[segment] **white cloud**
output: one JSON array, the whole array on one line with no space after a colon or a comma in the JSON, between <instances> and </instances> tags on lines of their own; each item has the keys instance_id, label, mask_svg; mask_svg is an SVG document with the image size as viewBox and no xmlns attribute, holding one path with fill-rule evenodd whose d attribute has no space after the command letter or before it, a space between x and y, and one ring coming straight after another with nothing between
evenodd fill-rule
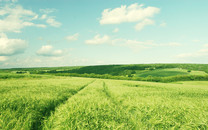
<instances>
[{"instance_id":1,"label":"white cloud","mask_svg":"<svg viewBox=\"0 0 208 130\"><path fill-rule=\"evenodd\" d=\"M175 42L171 42L166 45L173 47L177 47L183 45L180 43Z\"/></svg>"},{"instance_id":2,"label":"white cloud","mask_svg":"<svg viewBox=\"0 0 208 130\"><path fill-rule=\"evenodd\" d=\"M129 6L124 5L118 8L112 9L105 9L102 13L102 18L100 20L100 24L118 24L126 22L135 22L142 21L149 18L153 17L155 14L159 13L160 9L155 7L146 7L145 9L143 4L139 5L136 3Z\"/></svg>"},{"instance_id":3,"label":"white cloud","mask_svg":"<svg viewBox=\"0 0 208 130\"><path fill-rule=\"evenodd\" d=\"M42 46L36 53L41 56L48 56L49 57L54 56L57 57L55 56L60 56L64 55L64 51L62 50L55 50L54 51L53 46L49 45L44 45L46 46Z\"/></svg>"},{"instance_id":4,"label":"white cloud","mask_svg":"<svg viewBox=\"0 0 208 130\"><path fill-rule=\"evenodd\" d=\"M187 53L183 53L176 55L176 59L177 58L181 60L185 60L187 62L202 63L206 63L207 65L208 57L208 44L204 44L204 46L202 46L203 48L193 52Z\"/></svg>"},{"instance_id":5,"label":"white cloud","mask_svg":"<svg viewBox=\"0 0 208 130\"><path fill-rule=\"evenodd\" d=\"M139 31L142 30L145 26L149 25L153 25L154 23L154 21L149 19L146 19L136 25L135 28L138 32Z\"/></svg>"},{"instance_id":6,"label":"white cloud","mask_svg":"<svg viewBox=\"0 0 208 130\"><path fill-rule=\"evenodd\" d=\"M204 47L208 47L208 44L204 44Z\"/></svg>"},{"instance_id":7,"label":"white cloud","mask_svg":"<svg viewBox=\"0 0 208 130\"><path fill-rule=\"evenodd\" d=\"M10 5L6 5L6 6L0 9L0 16L2 16L2 19L0 19L0 32L14 32L18 33L22 31L20 30L25 27L32 26L41 27L45 27L45 25L41 24L36 24L32 22L34 20L38 18L38 15L32 11L30 10L23 9L22 6L18 5L16 6Z\"/></svg>"},{"instance_id":8,"label":"white cloud","mask_svg":"<svg viewBox=\"0 0 208 130\"><path fill-rule=\"evenodd\" d=\"M165 22L163 22L159 25L162 27L166 27L167 25L167 23Z\"/></svg>"},{"instance_id":9,"label":"white cloud","mask_svg":"<svg viewBox=\"0 0 208 130\"><path fill-rule=\"evenodd\" d=\"M119 45L121 46L125 46L131 49L135 52L139 52L145 49L158 47L177 47L181 46L181 44L176 42L164 43L156 43L156 42L151 40L145 41L131 40L127 39L123 39L118 42L119 43L123 43Z\"/></svg>"},{"instance_id":10,"label":"white cloud","mask_svg":"<svg viewBox=\"0 0 208 130\"><path fill-rule=\"evenodd\" d=\"M17 0L0 0L0 2L10 2L15 3L19 1Z\"/></svg>"},{"instance_id":11,"label":"white cloud","mask_svg":"<svg viewBox=\"0 0 208 130\"><path fill-rule=\"evenodd\" d=\"M203 49L201 49L195 52L189 53L185 53L179 54L175 57L182 58L195 58L204 57L208 57L208 44L204 44L203 47Z\"/></svg>"},{"instance_id":12,"label":"white cloud","mask_svg":"<svg viewBox=\"0 0 208 130\"><path fill-rule=\"evenodd\" d=\"M50 25L54 27L60 27L61 25L61 23L55 20L55 19L51 17L47 19L46 22Z\"/></svg>"},{"instance_id":13,"label":"white cloud","mask_svg":"<svg viewBox=\"0 0 208 130\"><path fill-rule=\"evenodd\" d=\"M23 53L27 47L27 44L25 40L17 39L8 39L6 35L5 34L1 34L0 37L0 56L9 56L14 55L19 53Z\"/></svg>"},{"instance_id":14,"label":"white cloud","mask_svg":"<svg viewBox=\"0 0 208 130\"><path fill-rule=\"evenodd\" d=\"M44 14L39 18L42 19L46 19L48 17L46 16L48 15Z\"/></svg>"},{"instance_id":15,"label":"white cloud","mask_svg":"<svg viewBox=\"0 0 208 130\"><path fill-rule=\"evenodd\" d=\"M43 13L40 18L42 20L46 20L46 24L47 23L51 26L56 27L60 27L61 25L61 23L55 20L55 16L49 16L49 14L50 14L57 11L56 9L52 8L53 9L49 8L45 8L47 9L40 9L40 12Z\"/></svg>"},{"instance_id":16,"label":"white cloud","mask_svg":"<svg viewBox=\"0 0 208 130\"><path fill-rule=\"evenodd\" d=\"M117 33L119 30L119 28L116 28L112 31L115 33Z\"/></svg>"},{"instance_id":17,"label":"white cloud","mask_svg":"<svg viewBox=\"0 0 208 130\"><path fill-rule=\"evenodd\" d=\"M76 33L76 34L69 36L66 37L66 40L69 42L78 40L79 34L80 33Z\"/></svg>"},{"instance_id":18,"label":"white cloud","mask_svg":"<svg viewBox=\"0 0 208 130\"><path fill-rule=\"evenodd\" d=\"M49 14L57 11L56 9L52 8L48 8L44 9L40 9L40 12L45 14Z\"/></svg>"},{"instance_id":19,"label":"white cloud","mask_svg":"<svg viewBox=\"0 0 208 130\"><path fill-rule=\"evenodd\" d=\"M196 43L201 41L196 39L194 40L192 40L192 42L196 42Z\"/></svg>"},{"instance_id":20,"label":"white cloud","mask_svg":"<svg viewBox=\"0 0 208 130\"><path fill-rule=\"evenodd\" d=\"M135 40L124 40L124 44L121 46L125 46L131 49L135 52L138 52L145 49L149 48L148 45L150 43L146 42L143 42Z\"/></svg>"},{"instance_id":21,"label":"white cloud","mask_svg":"<svg viewBox=\"0 0 208 130\"><path fill-rule=\"evenodd\" d=\"M208 48L204 48L206 49L202 49L197 52L202 53L204 54L204 53L208 54Z\"/></svg>"},{"instance_id":22,"label":"white cloud","mask_svg":"<svg viewBox=\"0 0 208 130\"><path fill-rule=\"evenodd\" d=\"M12 0L12 2L18 2L18 0Z\"/></svg>"},{"instance_id":23,"label":"white cloud","mask_svg":"<svg viewBox=\"0 0 208 130\"><path fill-rule=\"evenodd\" d=\"M3 62L7 60L8 58L5 56L0 56L0 62Z\"/></svg>"},{"instance_id":24,"label":"white cloud","mask_svg":"<svg viewBox=\"0 0 208 130\"><path fill-rule=\"evenodd\" d=\"M95 44L93 45L100 44L109 43L110 41L110 37L108 35L104 35L103 37L98 34L95 36L93 37L95 38L88 40L86 40L85 43L88 44Z\"/></svg>"},{"instance_id":25,"label":"white cloud","mask_svg":"<svg viewBox=\"0 0 208 130\"><path fill-rule=\"evenodd\" d=\"M128 39L117 38L113 39L109 36L108 35L104 35L103 37L98 34L99 35L97 35L92 39L84 41L86 42L84 43L93 45L102 44L109 44L115 46L121 47L125 47L129 48L135 52L138 52L145 49L156 47L178 47L182 45L182 44L176 42L162 43L156 43L156 42L151 40L143 41L134 40Z\"/></svg>"},{"instance_id":26,"label":"white cloud","mask_svg":"<svg viewBox=\"0 0 208 130\"><path fill-rule=\"evenodd\" d=\"M208 48L204 48L206 49L202 49L192 53L183 53L176 56L179 58L193 58L206 57L208 56Z\"/></svg>"}]
</instances>

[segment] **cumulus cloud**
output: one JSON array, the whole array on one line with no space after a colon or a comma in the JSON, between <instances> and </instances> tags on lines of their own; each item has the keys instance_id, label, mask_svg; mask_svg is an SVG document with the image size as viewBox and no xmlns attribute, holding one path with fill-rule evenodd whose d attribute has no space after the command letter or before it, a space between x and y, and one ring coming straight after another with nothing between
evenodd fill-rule
<instances>
[{"instance_id":1,"label":"cumulus cloud","mask_svg":"<svg viewBox=\"0 0 208 130\"><path fill-rule=\"evenodd\" d=\"M45 25L41 24L36 24L32 21L35 20L38 18L38 15L32 11L31 10L23 9L23 7L19 5L16 6L12 5L6 5L6 6L0 9L0 16L2 16L2 19L0 19L0 32L14 32L19 33L22 28L30 26L42 27L42 28L46 27Z\"/></svg>"},{"instance_id":2,"label":"cumulus cloud","mask_svg":"<svg viewBox=\"0 0 208 130\"><path fill-rule=\"evenodd\" d=\"M48 17L46 16L48 15L44 14L39 18L42 19L46 19Z\"/></svg>"},{"instance_id":3,"label":"cumulus cloud","mask_svg":"<svg viewBox=\"0 0 208 130\"><path fill-rule=\"evenodd\" d=\"M205 45L203 46L208 48L208 44L203 44Z\"/></svg>"},{"instance_id":4,"label":"cumulus cloud","mask_svg":"<svg viewBox=\"0 0 208 130\"><path fill-rule=\"evenodd\" d=\"M64 55L64 51L62 50L55 50L54 51L53 46L49 45L44 45L46 46L42 46L36 53L37 55L44 56L52 57L55 56L53 57L60 56Z\"/></svg>"},{"instance_id":5,"label":"cumulus cloud","mask_svg":"<svg viewBox=\"0 0 208 130\"><path fill-rule=\"evenodd\" d=\"M78 40L79 34L80 33L75 33L77 34L71 35L66 37L66 40L69 42Z\"/></svg>"},{"instance_id":6,"label":"cumulus cloud","mask_svg":"<svg viewBox=\"0 0 208 130\"><path fill-rule=\"evenodd\" d=\"M119 28L116 28L112 31L115 33L117 33L119 30Z\"/></svg>"},{"instance_id":7,"label":"cumulus cloud","mask_svg":"<svg viewBox=\"0 0 208 130\"><path fill-rule=\"evenodd\" d=\"M27 42L25 40L17 39L8 39L6 35L5 34L1 34L0 37L0 56L9 56L21 53L23 53L27 47Z\"/></svg>"},{"instance_id":8,"label":"cumulus cloud","mask_svg":"<svg viewBox=\"0 0 208 130\"><path fill-rule=\"evenodd\" d=\"M136 3L129 6L123 5L120 7L113 9L106 9L102 12L102 16L99 22L100 22L101 25L106 24L118 24L128 22L141 22L136 25L136 29L138 28L139 30L145 26L145 25L149 25L153 23L153 21L148 19L154 16L154 15L160 12L160 9L156 7L147 7L145 8L143 4L139 5Z\"/></svg>"},{"instance_id":9,"label":"cumulus cloud","mask_svg":"<svg viewBox=\"0 0 208 130\"><path fill-rule=\"evenodd\" d=\"M7 60L8 58L5 56L0 56L0 62L3 62Z\"/></svg>"},{"instance_id":10,"label":"cumulus cloud","mask_svg":"<svg viewBox=\"0 0 208 130\"><path fill-rule=\"evenodd\" d=\"M171 42L166 45L173 47L182 46L182 44L180 43L175 42Z\"/></svg>"},{"instance_id":11,"label":"cumulus cloud","mask_svg":"<svg viewBox=\"0 0 208 130\"><path fill-rule=\"evenodd\" d=\"M0 2L10 2L15 3L19 1L17 0L0 0Z\"/></svg>"},{"instance_id":12,"label":"cumulus cloud","mask_svg":"<svg viewBox=\"0 0 208 130\"><path fill-rule=\"evenodd\" d=\"M135 52L138 52L145 49L156 47L177 47L183 45L181 44L176 42L160 43L156 43L156 42L151 40L143 41L127 39L120 38L116 38L114 39L107 35L102 36L98 34L92 39L84 41L86 42L84 43L92 45L103 44L109 44L115 46L121 47L125 47L129 48Z\"/></svg>"},{"instance_id":13,"label":"cumulus cloud","mask_svg":"<svg viewBox=\"0 0 208 130\"><path fill-rule=\"evenodd\" d=\"M53 18L49 17L51 18L49 18L45 21L50 25L54 27L60 27L61 25L61 23L57 21Z\"/></svg>"},{"instance_id":14,"label":"cumulus cloud","mask_svg":"<svg viewBox=\"0 0 208 130\"><path fill-rule=\"evenodd\" d=\"M139 31L142 30L145 26L149 25L153 25L154 23L154 21L149 19L146 19L136 25L135 28L138 32Z\"/></svg>"},{"instance_id":15,"label":"cumulus cloud","mask_svg":"<svg viewBox=\"0 0 208 130\"><path fill-rule=\"evenodd\" d=\"M166 27L167 25L167 23L165 22L163 22L159 25L162 27Z\"/></svg>"},{"instance_id":16,"label":"cumulus cloud","mask_svg":"<svg viewBox=\"0 0 208 130\"><path fill-rule=\"evenodd\" d=\"M95 35L93 39L87 40L84 42L87 44L95 44L93 45L100 44L109 43L110 41L110 37L108 35L104 35L103 37L98 34L96 35Z\"/></svg>"},{"instance_id":17,"label":"cumulus cloud","mask_svg":"<svg viewBox=\"0 0 208 130\"><path fill-rule=\"evenodd\" d=\"M37 22L41 21L39 20L44 20L45 22L51 26L56 27L60 27L61 25L61 23L55 20L55 16L48 16L48 14L54 12L55 9L43 9L42 12L44 12L41 17L36 13L31 10L25 9L20 5L8 4L7 3L4 7L0 8L0 32L5 32L3 33L10 32L20 33L22 28L26 27L30 27L32 26L41 28L45 28L47 26L44 24L38 24Z\"/></svg>"},{"instance_id":18,"label":"cumulus cloud","mask_svg":"<svg viewBox=\"0 0 208 130\"><path fill-rule=\"evenodd\" d=\"M192 42L196 42L196 43L201 41L196 39L194 40L192 40Z\"/></svg>"},{"instance_id":19,"label":"cumulus cloud","mask_svg":"<svg viewBox=\"0 0 208 130\"><path fill-rule=\"evenodd\" d=\"M120 45L123 46L124 46L129 48L135 52L138 52L145 49L149 48L148 43L149 45L149 42L145 42L134 40L123 39L123 44Z\"/></svg>"},{"instance_id":20,"label":"cumulus cloud","mask_svg":"<svg viewBox=\"0 0 208 130\"><path fill-rule=\"evenodd\" d=\"M40 12L45 14L49 14L57 11L57 9L51 8L48 8L44 9L40 9Z\"/></svg>"},{"instance_id":21,"label":"cumulus cloud","mask_svg":"<svg viewBox=\"0 0 208 130\"><path fill-rule=\"evenodd\" d=\"M56 21L55 16L49 16L49 14L58 11L55 9L45 8L47 9L40 9L40 12L43 13L41 17L40 18L40 19L45 20L46 20L46 24L47 23L51 26L56 27L60 27L62 24L60 22Z\"/></svg>"},{"instance_id":22,"label":"cumulus cloud","mask_svg":"<svg viewBox=\"0 0 208 130\"><path fill-rule=\"evenodd\" d=\"M156 42L152 40L142 41L137 40L123 39L115 39L111 42L113 42L113 45L120 46L128 47L129 48L135 52L139 52L146 49L150 48L161 47L176 47L181 46L181 44L176 42L162 43L156 43Z\"/></svg>"},{"instance_id":23,"label":"cumulus cloud","mask_svg":"<svg viewBox=\"0 0 208 130\"><path fill-rule=\"evenodd\" d=\"M177 57L180 58L193 58L206 57L208 56L208 48L203 48L205 49L201 49L195 52L190 53L186 53L178 54Z\"/></svg>"}]
</instances>

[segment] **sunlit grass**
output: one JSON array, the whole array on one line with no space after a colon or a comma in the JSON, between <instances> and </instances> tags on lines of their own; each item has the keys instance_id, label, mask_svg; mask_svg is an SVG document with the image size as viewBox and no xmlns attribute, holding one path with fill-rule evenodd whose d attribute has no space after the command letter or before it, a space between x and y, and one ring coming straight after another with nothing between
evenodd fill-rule
<instances>
[{"instance_id":1,"label":"sunlit grass","mask_svg":"<svg viewBox=\"0 0 208 130\"><path fill-rule=\"evenodd\" d=\"M206 75L208 74L203 71L195 71L191 70L189 73L188 70L184 69L177 68L173 68L171 69L159 69L153 70L137 71L137 72L136 76L139 77L145 77L149 76L156 77L166 77L170 76L185 75Z\"/></svg>"},{"instance_id":2,"label":"sunlit grass","mask_svg":"<svg viewBox=\"0 0 208 130\"><path fill-rule=\"evenodd\" d=\"M51 111L54 111L55 107L62 103L77 92L80 88L89 83L92 79L69 78L61 78L63 79L58 78L46 79L21 79L15 80L11 79L7 80L0 80L0 95L1 93L0 100L0 129L39 129L41 126L41 121L45 118L50 115Z\"/></svg>"},{"instance_id":3,"label":"sunlit grass","mask_svg":"<svg viewBox=\"0 0 208 130\"><path fill-rule=\"evenodd\" d=\"M208 82L206 82L207 88L203 85L201 86L199 81L197 85L192 85L156 83L142 82L108 80L98 80L86 88L81 92L71 98L63 105L59 106L53 115L47 121L46 119L45 129L93 129L171 129L169 128L178 129L206 129L208 126L208 112L207 114L208 106L207 102L208 100Z\"/></svg>"},{"instance_id":4,"label":"sunlit grass","mask_svg":"<svg viewBox=\"0 0 208 130\"><path fill-rule=\"evenodd\" d=\"M194 81L167 83L146 82L136 81L127 81L104 79L79 78L67 77L61 77L51 76L53 77L35 78L30 78L10 79L0 80L0 129L55 129L59 130L66 129L208 129L208 81Z\"/></svg>"}]
</instances>

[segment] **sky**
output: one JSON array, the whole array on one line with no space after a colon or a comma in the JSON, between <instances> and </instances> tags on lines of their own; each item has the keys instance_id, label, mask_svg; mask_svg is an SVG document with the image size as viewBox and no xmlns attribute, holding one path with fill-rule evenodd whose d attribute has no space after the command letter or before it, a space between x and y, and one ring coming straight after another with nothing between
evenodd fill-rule
<instances>
[{"instance_id":1,"label":"sky","mask_svg":"<svg viewBox=\"0 0 208 130\"><path fill-rule=\"evenodd\" d=\"M208 0L0 0L0 68L39 67L66 66L100 65L115 64L133 64L156 63L197 63L208 64L208 19L207 15L208 11Z\"/></svg>"}]
</instances>

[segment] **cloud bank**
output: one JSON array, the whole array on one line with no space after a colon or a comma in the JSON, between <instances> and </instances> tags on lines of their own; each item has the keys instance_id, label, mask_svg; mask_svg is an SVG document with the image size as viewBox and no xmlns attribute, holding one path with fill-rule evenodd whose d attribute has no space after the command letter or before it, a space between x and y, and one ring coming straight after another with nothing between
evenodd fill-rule
<instances>
[{"instance_id":1,"label":"cloud bank","mask_svg":"<svg viewBox=\"0 0 208 130\"><path fill-rule=\"evenodd\" d=\"M63 56L64 55L64 51L62 50L55 50L54 51L53 46L49 45L44 45L46 46L42 46L36 53L37 55L50 57L54 57Z\"/></svg>"},{"instance_id":2,"label":"cloud bank","mask_svg":"<svg viewBox=\"0 0 208 130\"><path fill-rule=\"evenodd\" d=\"M47 26L42 24L37 24L32 21L37 20L38 16L37 14L30 10L23 9L23 7L19 5L15 6L7 5L6 6L0 9L0 17L1 15L2 19L0 19L0 32L11 32L20 33L22 28L30 26L40 27L43 28Z\"/></svg>"},{"instance_id":3,"label":"cloud bank","mask_svg":"<svg viewBox=\"0 0 208 130\"><path fill-rule=\"evenodd\" d=\"M80 33L75 33L77 34L71 35L66 37L66 40L69 42L78 40L79 34Z\"/></svg>"},{"instance_id":4,"label":"cloud bank","mask_svg":"<svg viewBox=\"0 0 208 130\"><path fill-rule=\"evenodd\" d=\"M143 4L139 5L136 3L129 6L124 5L120 7L113 9L106 9L102 12L102 16L99 22L100 22L101 25L108 24L117 24L133 22L139 22L135 27L136 30L141 30L144 26L154 24L154 21L149 19L151 18L156 14L160 12L160 9L156 7L147 7L145 8Z\"/></svg>"},{"instance_id":5,"label":"cloud bank","mask_svg":"<svg viewBox=\"0 0 208 130\"><path fill-rule=\"evenodd\" d=\"M16 54L23 53L27 47L27 42L25 40L19 39L8 39L6 35L5 34L1 34L0 37L0 56L11 56Z\"/></svg>"},{"instance_id":6,"label":"cloud bank","mask_svg":"<svg viewBox=\"0 0 208 130\"><path fill-rule=\"evenodd\" d=\"M109 43L110 41L110 37L107 35L102 36L98 34L94 36L95 37L89 40L86 40L85 43L88 44L94 44L92 45L100 44Z\"/></svg>"}]
</instances>

